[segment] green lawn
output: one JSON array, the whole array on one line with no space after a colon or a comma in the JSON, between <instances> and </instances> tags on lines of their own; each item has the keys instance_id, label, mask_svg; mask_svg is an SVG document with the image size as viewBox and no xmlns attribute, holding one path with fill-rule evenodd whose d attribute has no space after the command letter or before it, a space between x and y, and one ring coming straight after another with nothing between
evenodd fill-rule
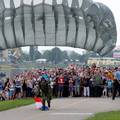
<instances>
[{"instance_id":1,"label":"green lawn","mask_svg":"<svg viewBox=\"0 0 120 120\"><path fill-rule=\"evenodd\" d=\"M5 101L1 101L0 104L0 111L8 110L11 109L23 106L32 104L33 103L34 103L33 99L21 99L17 100Z\"/></svg>"},{"instance_id":2,"label":"green lawn","mask_svg":"<svg viewBox=\"0 0 120 120\"><path fill-rule=\"evenodd\" d=\"M110 112L102 113L94 114L96 115L85 120L120 120L120 111L113 111L115 112Z\"/></svg>"}]
</instances>

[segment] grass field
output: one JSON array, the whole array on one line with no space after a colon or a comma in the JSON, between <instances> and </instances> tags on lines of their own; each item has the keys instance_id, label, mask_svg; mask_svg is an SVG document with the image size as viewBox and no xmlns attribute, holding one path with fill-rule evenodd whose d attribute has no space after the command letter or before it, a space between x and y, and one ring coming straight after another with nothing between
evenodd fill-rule
<instances>
[{"instance_id":1,"label":"grass field","mask_svg":"<svg viewBox=\"0 0 120 120\"><path fill-rule=\"evenodd\" d=\"M110 112L102 113L94 114L96 115L85 120L120 120L120 111L113 111L115 112Z\"/></svg>"},{"instance_id":2,"label":"grass field","mask_svg":"<svg viewBox=\"0 0 120 120\"><path fill-rule=\"evenodd\" d=\"M5 101L1 101L0 104L0 111L8 110L11 109L23 106L32 104L33 103L34 103L33 99L21 99L17 100Z\"/></svg>"}]
</instances>

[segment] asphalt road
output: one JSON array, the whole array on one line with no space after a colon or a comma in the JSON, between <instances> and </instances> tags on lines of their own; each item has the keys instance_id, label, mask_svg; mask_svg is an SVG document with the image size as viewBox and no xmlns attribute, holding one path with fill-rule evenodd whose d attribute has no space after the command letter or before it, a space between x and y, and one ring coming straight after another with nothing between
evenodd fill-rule
<instances>
[{"instance_id":1,"label":"asphalt road","mask_svg":"<svg viewBox=\"0 0 120 120\"><path fill-rule=\"evenodd\" d=\"M116 110L120 110L120 98L119 98L114 101L108 98L59 98L61 99L56 99L52 100L52 106L50 111L45 111L45 112L37 110L35 110L35 106L33 105L28 106L24 107L17 108L15 109L2 112L0 112L0 120L83 120L88 117L92 115L93 115L98 112L111 111Z\"/></svg>"}]
</instances>

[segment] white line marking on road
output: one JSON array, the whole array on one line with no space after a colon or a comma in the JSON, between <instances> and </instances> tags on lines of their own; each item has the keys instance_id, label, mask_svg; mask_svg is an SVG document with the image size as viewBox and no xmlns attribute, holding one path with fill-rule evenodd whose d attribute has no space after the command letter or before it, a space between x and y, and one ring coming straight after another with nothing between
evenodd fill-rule
<instances>
[{"instance_id":1,"label":"white line marking on road","mask_svg":"<svg viewBox=\"0 0 120 120\"><path fill-rule=\"evenodd\" d=\"M93 115L93 113L52 113L50 114L55 116L56 115Z\"/></svg>"}]
</instances>

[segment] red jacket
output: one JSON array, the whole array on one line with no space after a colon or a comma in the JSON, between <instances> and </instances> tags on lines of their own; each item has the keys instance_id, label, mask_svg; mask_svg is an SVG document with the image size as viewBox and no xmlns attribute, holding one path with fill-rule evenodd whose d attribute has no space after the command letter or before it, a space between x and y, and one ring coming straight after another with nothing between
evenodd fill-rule
<instances>
[{"instance_id":1,"label":"red jacket","mask_svg":"<svg viewBox=\"0 0 120 120\"><path fill-rule=\"evenodd\" d=\"M64 84L64 78L63 77L59 77L58 82L58 84Z\"/></svg>"}]
</instances>

